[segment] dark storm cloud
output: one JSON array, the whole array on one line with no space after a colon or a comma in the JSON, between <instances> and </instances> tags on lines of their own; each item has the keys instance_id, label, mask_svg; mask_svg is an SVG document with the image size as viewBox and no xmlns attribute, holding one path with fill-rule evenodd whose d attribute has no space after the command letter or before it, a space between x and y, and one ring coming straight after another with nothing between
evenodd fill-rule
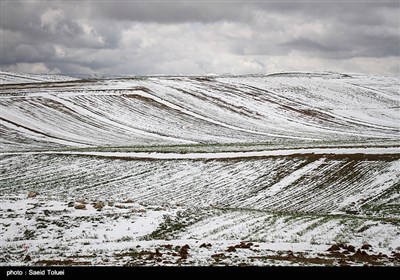
<instances>
[{"instance_id":1,"label":"dark storm cloud","mask_svg":"<svg viewBox=\"0 0 400 280\"><path fill-rule=\"evenodd\" d=\"M141 2L124 2L122 10L119 4L114 2L91 3L93 17L106 18L116 20L120 20L146 22L169 23L196 22L213 22L223 20L230 20L234 21L241 20L248 20L251 14L249 5L236 2L203 2L187 1Z\"/></svg>"},{"instance_id":2,"label":"dark storm cloud","mask_svg":"<svg viewBox=\"0 0 400 280\"><path fill-rule=\"evenodd\" d=\"M395 1L240 1L153 1L149 2L119 1L1 1L1 31L1 67L12 70L55 72L69 73L140 74L161 73L200 74L209 72L242 74L247 73L265 73L270 71L319 69L323 70L398 73L399 69L400 30L399 2Z\"/></svg>"}]
</instances>

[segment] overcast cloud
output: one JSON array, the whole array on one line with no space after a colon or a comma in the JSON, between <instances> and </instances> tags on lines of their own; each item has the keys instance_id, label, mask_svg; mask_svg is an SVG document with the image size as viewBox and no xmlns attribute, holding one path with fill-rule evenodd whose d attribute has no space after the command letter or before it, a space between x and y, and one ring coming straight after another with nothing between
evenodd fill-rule
<instances>
[{"instance_id":1,"label":"overcast cloud","mask_svg":"<svg viewBox=\"0 0 400 280\"><path fill-rule=\"evenodd\" d=\"M0 25L1 29L1 51L0 68L13 71L37 73L128 74L204 74L209 73L226 74L269 73L279 71L327 70L331 71L400 74L400 1L392 1L218 1L153 1L149 2L119 1L1 1Z\"/></svg>"}]
</instances>

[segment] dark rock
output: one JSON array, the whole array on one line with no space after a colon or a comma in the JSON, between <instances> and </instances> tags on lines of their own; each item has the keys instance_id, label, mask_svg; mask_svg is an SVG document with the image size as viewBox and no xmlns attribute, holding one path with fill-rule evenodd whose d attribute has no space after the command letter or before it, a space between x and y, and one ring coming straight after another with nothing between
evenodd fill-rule
<instances>
[{"instance_id":1,"label":"dark rock","mask_svg":"<svg viewBox=\"0 0 400 280\"><path fill-rule=\"evenodd\" d=\"M161 257L162 255L163 254L159 252L159 249L156 249L155 254L156 257Z\"/></svg>"},{"instance_id":2,"label":"dark rock","mask_svg":"<svg viewBox=\"0 0 400 280\"><path fill-rule=\"evenodd\" d=\"M189 253L188 254L188 249L190 249L190 247L187 243L186 245L182 246L179 252L179 254L181 257L181 259L187 259L187 257Z\"/></svg>"},{"instance_id":3,"label":"dark rock","mask_svg":"<svg viewBox=\"0 0 400 280\"><path fill-rule=\"evenodd\" d=\"M373 247L369 244L366 243L362 245L361 249L366 250L368 250L372 248Z\"/></svg>"},{"instance_id":4,"label":"dark rock","mask_svg":"<svg viewBox=\"0 0 400 280\"><path fill-rule=\"evenodd\" d=\"M163 247L167 249L172 249L173 247L173 245L171 244L166 244L168 245L164 245L160 246Z\"/></svg>"},{"instance_id":5,"label":"dark rock","mask_svg":"<svg viewBox=\"0 0 400 280\"><path fill-rule=\"evenodd\" d=\"M236 252L237 251L234 246L229 246L227 250L225 251L230 252Z\"/></svg>"},{"instance_id":6,"label":"dark rock","mask_svg":"<svg viewBox=\"0 0 400 280\"><path fill-rule=\"evenodd\" d=\"M105 205L105 203L101 201L98 201L94 203L93 206L95 209L102 209Z\"/></svg>"},{"instance_id":7,"label":"dark rock","mask_svg":"<svg viewBox=\"0 0 400 280\"><path fill-rule=\"evenodd\" d=\"M220 254L215 254L211 255L212 258L217 259L226 258L226 256L222 253L218 253Z\"/></svg>"},{"instance_id":8,"label":"dark rock","mask_svg":"<svg viewBox=\"0 0 400 280\"><path fill-rule=\"evenodd\" d=\"M364 252L366 251L362 251L359 249L352 255L355 257L360 259L364 259L364 258L369 256L368 253Z\"/></svg>"},{"instance_id":9,"label":"dark rock","mask_svg":"<svg viewBox=\"0 0 400 280\"><path fill-rule=\"evenodd\" d=\"M353 252L354 254L355 250L355 247L353 245L349 245L348 244L347 249L349 252Z\"/></svg>"},{"instance_id":10,"label":"dark rock","mask_svg":"<svg viewBox=\"0 0 400 280\"><path fill-rule=\"evenodd\" d=\"M28 198L32 198L37 196L39 194L36 192L30 191L27 196Z\"/></svg>"},{"instance_id":11,"label":"dark rock","mask_svg":"<svg viewBox=\"0 0 400 280\"><path fill-rule=\"evenodd\" d=\"M75 204L74 208L76 209L85 210L86 210L86 205L84 204Z\"/></svg>"},{"instance_id":12,"label":"dark rock","mask_svg":"<svg viewBox=\"0 0 400 280\"><path fill-rule=\"evenodd\" d=\"M212 247L211 243L207 243L206 245L206 243L202 243L200 246L200 248L208 248Z\"/></svg>"},{"instance_id":13,"label":"dark rock","mask_svg":"<svg viewBox=\"0 0 400 280\"><path fill-rule=\"evenodd\" d=\"M24 261L31 261L31 259L30 255L27 254L24 259Z\"/></svg>"},{"instance_id":14,"label":"dark rock","mask_svg":"<svg viewBox=\"0 0 400 280\"><path fill-rule=\"evenodd\" d=\"M247 243L247 244L244 242L240 242L240 244L238 245L233 246L236 248L248 249L252 247L251 246L254 244L252 243Z\"/></svg>"},{"instance_id":15,"label":"dark rock","mask_svg":"<svg viewBox=\"0 0 400 280\"><path fill-rule=\"evenodd\" d=\"M336 244L332 245L329 249L328 247L327 251L339 251L340 249L341 248L337 245Z\"/></svg>"}]
</instances>

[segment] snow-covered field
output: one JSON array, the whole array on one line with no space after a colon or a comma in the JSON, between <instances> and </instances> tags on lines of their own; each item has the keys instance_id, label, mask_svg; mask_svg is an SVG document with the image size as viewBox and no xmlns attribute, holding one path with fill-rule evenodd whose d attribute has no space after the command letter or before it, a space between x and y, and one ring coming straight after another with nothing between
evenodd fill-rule
<instances>
[{"instance_id":1,"label":"snow-covered field","mask_svg":"<svg viewBox=\"0 0 400 280\"><path fill-rule=\"evenodd\" d=\"M26 75L0 71L0 162L1 236L0 265L326 265L400 265L400 100L399 77L352 74L316 73L282 73L263 76L211 77L145 77L87 80L75 80L66 77Z\"/></svg>"}]
</instances>

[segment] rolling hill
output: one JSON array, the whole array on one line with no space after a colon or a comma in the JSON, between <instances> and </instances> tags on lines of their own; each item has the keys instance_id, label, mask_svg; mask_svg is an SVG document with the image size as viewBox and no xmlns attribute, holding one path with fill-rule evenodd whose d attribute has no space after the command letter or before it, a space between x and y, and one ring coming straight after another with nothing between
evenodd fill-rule
<instances>
[{"instance_id":1,"label":"rolling hill","mask_svg":"<svg viewBox=\"0 0 400 280\"><path fill-rule=\"evenodd\" d=\"M267 75L227 76L156 76L82 80L55 76L26 75L0 71L0 167L1 171L0 186L2 225L1 265L19 265L27 263L42 265L362 265L399 265L400 251L400 105L399 77L325 72L311 73L278 73Z\"/></svg>"}]
</instances>

